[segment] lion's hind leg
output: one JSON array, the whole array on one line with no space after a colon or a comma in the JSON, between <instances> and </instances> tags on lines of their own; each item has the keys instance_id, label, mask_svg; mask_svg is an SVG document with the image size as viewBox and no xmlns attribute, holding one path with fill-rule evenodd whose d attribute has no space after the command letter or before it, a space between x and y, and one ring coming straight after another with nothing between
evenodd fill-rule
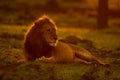
<instances>
[{"instance_id":1,"label":"lion's hind leg","mask_svg":"<svg viewBox=\"0 0 120 80\"><path fill-rule=\"evenodd\" d=\"M109 66L109 64L104 63L91 54L91 53L84 49L81 49L81 52L80 50L76 50L75 55L76 58L77 56L77 61L81 62L82 63L91 64L95 64L105 66Z\"/></svg>"},{"instance_id":2,"label":"lion's hind leg","mask_svg":"<svg viewBox=\"0 0 120 80\"><path fill-rule=\"evenodd\" d=\"M92 64L92 62L89 62L87 61L76 57L74 60L75 63L87 64Z\"/></svg>"},{"instance_id":3,"label":"lion's hind leg","mask_svg":"<svg viewBox=\"0 0 120 80\"><path fill-rule=\"evenodd\" d=\"M55 62L55 58L54 57L50 57L48 58L43 56L43 57L37 59L37 61L39 61L49 63L54 63Z\"/></svg>"},{"instance_id":4,"label":"lion's hind leg","mask_svg":"<svg viewBox=\"0 0 120 80\"><path fill-rule=\"evenodd\" d=\"M110 65L108 63L104 63L96 58L97 57L93 57L92 62L92 64L96 64L108 67Z\"/></svg>"}]
</instances>

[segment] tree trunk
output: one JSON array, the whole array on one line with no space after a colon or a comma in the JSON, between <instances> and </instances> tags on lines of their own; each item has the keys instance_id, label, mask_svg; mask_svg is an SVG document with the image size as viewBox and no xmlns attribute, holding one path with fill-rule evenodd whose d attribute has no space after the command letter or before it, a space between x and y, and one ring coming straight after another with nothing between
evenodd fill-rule
<instances>
[{"instance_id":1,"label":"tree trunk","mask_svg":"<svg viewBox=\"0 0 120 80\"><path fill-rule=\"evenodd\" d=\"M99 0L98 5L98 28L102 28L101 29L103 28L107 28L108 26L108 0Z\"/></svg>"}]
</instances>

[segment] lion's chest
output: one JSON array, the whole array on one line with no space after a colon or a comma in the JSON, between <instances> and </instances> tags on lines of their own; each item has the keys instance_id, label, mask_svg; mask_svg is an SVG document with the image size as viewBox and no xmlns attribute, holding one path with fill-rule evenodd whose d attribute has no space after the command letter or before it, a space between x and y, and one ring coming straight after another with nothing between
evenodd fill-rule
<instances>
[{"instance_id":1,"label":"lion's chest","mask_svg":"<svg viewBox=\"0 0 120 80\"><path fill-rule=\"evenodd\" d=\"M72 48L71 50L71 46L70 48L67 44L60 42L59 42L57 46L56 46L52 52L55 58L58 62L72 62L74 58L74 54Z\"/></svg>"}]
</instances>

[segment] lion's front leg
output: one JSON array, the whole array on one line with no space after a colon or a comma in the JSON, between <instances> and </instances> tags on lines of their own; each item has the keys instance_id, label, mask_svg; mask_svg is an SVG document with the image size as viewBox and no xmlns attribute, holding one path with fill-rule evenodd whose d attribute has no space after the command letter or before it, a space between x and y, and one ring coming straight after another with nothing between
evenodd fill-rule
<instances>
[{"instance_id":1,"label":"lion's front leg","mask_svg":"<svg viewBox=\"0 0 120 80\"><path fill-rule=\"evenodd\" d=\"M55 62L55 58L54 57L50 57L48 58L43 56L43 57L37 59L37 61L39 61L49 63L54 63Z\"/></svg>"}]
</instances>

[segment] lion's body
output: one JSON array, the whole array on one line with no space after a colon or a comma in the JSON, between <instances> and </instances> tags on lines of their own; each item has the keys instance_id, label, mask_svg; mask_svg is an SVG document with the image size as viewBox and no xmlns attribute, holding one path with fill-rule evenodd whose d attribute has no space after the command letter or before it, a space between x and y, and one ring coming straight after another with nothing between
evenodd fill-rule
<instances>
[{"instance_id":1,"label":"lion's body","mask_svg":"<svg viewBox=\"0 0 120 80\"><path fill-rule=\"evenodd\" d=\"M72 44L68 44L63 42L58 41L56 31L57 29L54 23L50 18L46 17L43 17L41 18L31 26L31 27L27 32L25 36L24 45L24 46L26 57L29 60L37 60L35 59L45 62L64 62L62 63L69 62L75 62L89 64L93 63L100 64L104 65L105 64L101 62L92 55L91 53L84 49Z\"/></svg>"},{"instance_id":2,"label":"lion's body","mask_svg":"<svg viewBox=\"0 0 120 80\"><path fill-rule=\"evenodd\" d=\"M93 64L91 63L96 64L104 65L104 63L103 63L97 59L89 52L85 49L75 45L62 42L58 41L60 42L58 42L56 47L52 48L50 52L51 52L50 55L51 53L51 57L48 58L44 57L37 59L44 62L52 62L55 63L53 62L66 63L73 62L77 63L88 64Z\"/></svg>"}]
</instances>

